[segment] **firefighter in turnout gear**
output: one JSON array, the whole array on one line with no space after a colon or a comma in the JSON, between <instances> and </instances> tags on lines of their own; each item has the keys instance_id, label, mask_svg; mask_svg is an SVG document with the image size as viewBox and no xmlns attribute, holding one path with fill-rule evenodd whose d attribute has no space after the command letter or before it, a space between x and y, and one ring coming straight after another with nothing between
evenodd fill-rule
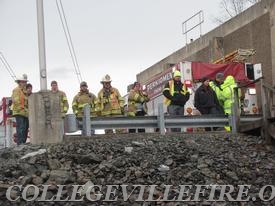
<instances>
[{"instance_id":1,"label":"firefighter in turnout gear","mask_svg":"<svg viewBox=\"0 0 275 206\"><path fill-rule=\"evenodd\" d=\"M56 82L55 80L51 82L51 91L53 94L57 94L59 96L60 100L60 105L62 118L64 118L67 112L69 107L68 100L66 95L64 91L59 90L57 80Z\"/></svg>"},{"instance_id":2,"label":"firefighter in turnout gear","mask_svg":"<svg viewBox=\"0 0 275 206\"><path fill-rule=\"evenodd\" d=\"M106 116L104 117L111 116L120 116L124 114L124 100L117 89L111 86L111 77L107 74L102 78L101 82L103 86L103 88L99 91L98 96L99 108L101 116ZM114 131L111 129L107 129L106 128L105 133L111 133ZM118 129L117 132L121 132Z\"/></svg>"},{"instance_id":3,"label":"firefighter in turnout gear","mask_svg":"<svg viewBox=\"0 0 275 206\"><path fill-rule=\"evenodd\" d=\"M75 114L78 121L81 121L84 115L84 111L83 110L85 105L89 104L90 106L90 113L91 117L93 117L97 116L98 108L97 109L98 102L96 97L93 93L89 92L87 83L84 81L80 83L80 91L73 99L72 105L73 113ZM93 132L90 134L94 134L94 130L90 131Z\"/></svg>"},{"instance_id":4,"label":"firefighter in turnout gear","mask_svg":"<svg viewBox=\"0 0 275 206\"><path fill-rule=\"evenodd\" d=\"M164 102L167 106L167 110L170 115L184 115L184 109L185 103L189 100L190 94L188 90L187 89L186 85L181 82L181 72L177 70L175 70L173 74L173 79L168 82L165 86L163 92L164 97ZM179 128L172 128L171 131L174 132L179 132L182 130Z\"/></svg>"},{"instance_id":5,"label":"firefighter in turnout gear","mask_svg":"<svg viewBox=\"0 0 275 206\"><path fill-rule=\"evenodd\" d=\"M17 145L18 145L26 143L28 132L28 98L26 89L27 79L27 75L23 73L22 77L16 79L16 81L15 81L18 85L12 92L12 115L15 117L16 121L16 127L17 141L16 139Z\"/></svg>"},{"instance_id":6,"label":"firefighter in turnout gear","mask_svg":"<svg viewBox=\"0 0 275 206\"><path fill-rule=\"evenodd\" d=\"M147 113L147 109L146 102L148 102L150 100L147 93L144 90L143 92L139 82L134 82L133 86L129 93L128 100L128 116L145 116ZM145 129L138 128L138 133L145 132ZM136 129L129 129L129 133L135 133L136 131Z\"/></svg>"}]
</instances>

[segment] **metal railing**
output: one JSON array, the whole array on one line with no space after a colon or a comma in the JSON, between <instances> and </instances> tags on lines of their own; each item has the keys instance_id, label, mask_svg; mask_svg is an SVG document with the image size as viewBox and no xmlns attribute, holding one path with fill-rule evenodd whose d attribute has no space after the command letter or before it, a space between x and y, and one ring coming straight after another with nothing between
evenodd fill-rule
<instances>
[{"instance_id":1,"label":"metal railing","mask_svg":"<svg viewBox=\"0 0 275 206\"><path fill-rule=\"evenodd\" d=\"M258 128L261 128L267 130L266 125L267 119L271 115L266 111L270 111L268 103L270 102L265 99L270 99L263 94L267 92L262 92L264 101L262 105L263 105L263 114L255 115L241 115L240 108L239 93L239 89L243 88L255 83L260 82L262 89L266 87L263 83L261 78L253 81L246 85L241 86L234 88L234 102L231 106L231 115L205 115L183 116L175 116L165 115L163 109L163 104L158 104L158 115L154 116L147 116L129 117L125 116L115 117L90 117L90 106L86 105L84 108L84 115L83 120L78 123L82 129L82 135L91 136L91 130L104 129L116 129L139 128L158 128L160 133L164 135L169 128L183 128L214 127L218 127L231 126L231 133L235 134L239 132L243 132ZM273 87L271 91L275 91ZM274 134L275 132L275 126L274 128Z\"/></svg>"},{"instance_id":2,"label":"metal railing","mask_svg":"<svg viewBox=\"0 0 275 206\"><path fill-rule=\"evenodd\" d=\"M218 127L231 126L231 133L235 134L238 132L239 122L249 123L262 120L261 116L252 116L248 117L236 116L240 114L235 112L234 111L234 107L236 108L235 104L232 104L232 111L233 111L231 115L206 115L184 116L175 116L165 115L163 111L163 105L159 103L158 110L158 116L145 116L129 117L125 116L111 117L90 117L90 106L86 105L84 108L84 116L83 121L80 121L79 124L82 128L82 136L91 136L91 130L102 129L114 129L137 128L158 128L161 135L163 135L166 133L166 129L171 128L184 128L213 127Z\"/></svg>"}]
</instances>

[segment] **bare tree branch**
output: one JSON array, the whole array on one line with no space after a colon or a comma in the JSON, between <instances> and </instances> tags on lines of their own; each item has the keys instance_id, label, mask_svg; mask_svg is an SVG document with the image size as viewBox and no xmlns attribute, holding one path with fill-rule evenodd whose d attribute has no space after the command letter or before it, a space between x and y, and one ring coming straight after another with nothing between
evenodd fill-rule
<instances>
[{"instance_id":1,"label":"bare tree branch","mask_svg":"<svg viewBox=\"0 0 275 206\"><path fill-rule=\"evenodd\" d=\"M226 14L215 18L214 21L218 23L219 24L223 23L227 20L237 15L249 7L256 3L260 2L262 0L221 0L220 5L220 6L223 11L222 15L223 14Z\"/></svg>"}]
</instances>

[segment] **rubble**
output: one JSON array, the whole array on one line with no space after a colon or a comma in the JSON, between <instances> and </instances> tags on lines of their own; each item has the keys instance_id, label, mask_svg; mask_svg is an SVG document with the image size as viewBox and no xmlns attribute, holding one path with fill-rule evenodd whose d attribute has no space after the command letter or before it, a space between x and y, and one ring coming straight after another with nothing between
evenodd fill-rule
<instances>
[{"instance_id":1,"label":"rubble","mask_svg":"<svg viewBox=\"0 0 275 206\"><path fill-rule=\"evenodd\" d=\"M49 199L55 195L58 190L58 185L66 185L63 189L61 198L65 199L73 193L73 185L83 185L83 190L77 190L83 195L90 185L100 185L104 188L108 185L127 185L133 189L135 185L157 185L153 194L154 199L163 198L166 186L171 185L169 199L179 195L180 185L231 185L235 188L232 196L236 194L238 185L252 185L248 193L257 196L264 185L275 185L275 149L264 145L261 137L239 135L229 137L223 133L214 133L212 134L172 134L165 136L160 136L156 134L131 134L115 135L111 137L81 138L54 145L28 145L0 150L0 205L94 205L156 205L171 206L182 205L186 206L193 205L214 205L218 206L245 205L274 205L275 201L263 202L258 201L238 202L206 202L209 193L207 189L204 196L200 197L201 202L165 202L161 201L145 202L136 202L139 194L134 189L132 194L127 201L124 201L121 192L121 188L118 189L118 201L110 202L105 202L101 200L94 202L89 201L85 195L82 202L61 201L57 202L27 202L21 199L13 203L6 198L6 191L9 186L18 185L25 187L32 184L38 187L41 193L44 185L48 185L47 198ZM100 192L93 189L90 193L90 198L95 199ZM144 197L148 197L150 188L146 187ZM18 191L12 190L11 196L15 198ZM27 194L31 197L35 191L30 189ZM220 192L217 188L217 199ZM106 195L103 188L102 196ZM36 154L32 156L27 154Z\"/></svg>"}]
</instances>

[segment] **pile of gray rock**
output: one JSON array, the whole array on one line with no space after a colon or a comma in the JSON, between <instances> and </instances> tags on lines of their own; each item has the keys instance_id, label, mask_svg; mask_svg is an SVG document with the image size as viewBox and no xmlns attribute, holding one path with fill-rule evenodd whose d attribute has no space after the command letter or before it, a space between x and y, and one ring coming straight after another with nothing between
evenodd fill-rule
<instances>
[{"instance_id":1,"label":"pile of gray rock","mask_svg":"<svg viewBox=\"0 0 275 206\"><path fill-rule=\"evenodd\" d=\"M76 137L69 138L61 144L49 145L26 145L0 150L0 205L142 205L206 205L275 205L272 195L275 191L275 149L271 146L264 145L261 137L247 136L243 135L233 136L224 133L206 134L193 134L173 134L165 136L160 136L156 134L126 134L106 137L100 136L89 138ZM232 189L230 196L236 200L240 189L239 185L251 185L248 194L251 198L247 201L228 202L228 196L223 195L227 201L209 201L211 190L206 188L204 194L200 193L198 197L194 197L199 185L220 186L216 188L213 199L221 200L221 193ZM79 202L69 201L74 192L74 185L83 185L83 189L78 190L77 199L84 195L83 199ZM178 201L182 189L181 185L185 185L185 191L190 187L189 194L181 199L186 200L190 197L190 201ZM39 197L35 201L25 201L26 197L29 200L35 195L35 188L39 188ZM121 185L127 185L128 197L125 201ZM53 201L38 201L46 185L45 200L53 199ZM115 191L110 197L106 197L109 185L119 185L111 187L111 191ZM85 196L89 185L95 188L89 191L90 199ZM24 197L22 199L22 189L29 187ZM61 200L69 199L66 201L54 201L58 193ZM10 187L9 195L10 199L17 200L13 202L7 199L7 191ZM117 198L117 201L106 201L106 198L113 199ZM259 195L262 188L263 193L260 199ZM101 199L94 201L96 197L100 197L102 193ZM142 200L154 200L152 201L139 202ZM12 187L15 185L22 185L22 187ZM241 198L246 199L244 192ZM260 201L264 198L269 201ZM274 185L274 188L270 186L265 185ZM164 192L169 190L169 194Z\"/></svg>"}]
</instances>

